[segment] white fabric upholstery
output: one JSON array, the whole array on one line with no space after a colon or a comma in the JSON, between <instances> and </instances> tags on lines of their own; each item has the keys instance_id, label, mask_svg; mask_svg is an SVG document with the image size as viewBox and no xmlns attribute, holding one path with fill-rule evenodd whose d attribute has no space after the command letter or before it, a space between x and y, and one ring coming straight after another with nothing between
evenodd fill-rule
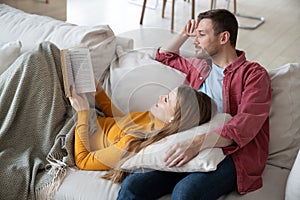
<instances>
[{"instance_id":1,"label":"white fabric upholstery","mask_svg":"<svg viewBox=\"0 0 300 200\"><path fill-rule=\"evenodd\" d=\"M272 103L270 115L270 139L269 158L267 163L276 166L291 169L294 161L298 152L300 145L300 100L300 63L290 63L277 69L271 70L269 72L271 80L272 94Z\"/></svg>"},{"instance_id":2,"label":"white fabric upholstery","mask_svg":"<svg viewBox=\"0 0 300 200\"><path fill-rule=\"evenodd\" d=\"M20 52L21 46L22 46L20 41L14 41L12 42L4 43L0 43L0 75L9 67L11 63L12 63L17 59L20 54Z\"/></svg>"},{"instance_id":3,"label":"white fabric upholstery","mask_svg":"<svg viewBox=\"0 0 300 200\"><path fill-rule=\"evenodd\" d=\"M288 178L286 186L285 199L288 200L299 200L300 198L300 151L299 149L298 154L294 163L291 171Z\"/></svg>"},{"instance_id":4,"label":"white fabric upholstery","mask_svg":"<svg viewBox=\"0 0 300 200\"><path fill-rule=\"evenodd\" d=\"M59 188L54 197L55 200L93 200L97 199L102 200L113 200L117 198L118 192L120 188L120 184L114 184L110 181L100 178L106 173L103 171L90 171L74 170L70 169L72 170L68 170L68 173L64 179L63 184Z\"/></svg>"},{"instance_id":5,"label":"white fabric upholstery","mask_svg":"<svg viewBox=\"0 0 300 200\"><path fill-rule=\"evenodd\" d=\"M17 39L22 42L22 48L21 52L27 51L33 48L43 41L48 41L52 42L62 49L77 46L85 46L90 49L93 67L96 78L100 78L100 77L105 69L110 63L115 53L116 39L113 32L108 25L90 26L79 26L54 19L49 17L29 14L17 9L11 7L4 4L0 4L0 25L1 29L0 34L0 42L13 41Z\"/></svg>"},{"instance_id":6,"label":"white fabric upholstery","mask_svg":"<svg viewBox=\"0 0 300 200\"><path fill-rule=\"evenodd\" d=\"M176 71L154 60L156 49L151 48L127 51L120 46L117 46L117 59L112 62L110 72L109 79L104 84L104 88L111 97L112 101L125 113L132 111L144 111L150 108L157 100L160 95L166 94L176 87L184 82L185 76L184 74L176 70Z\"/></svg>"},{"instance_id":7,"label":"white fabric upholstery","mask_svg":"<svg viewBox=\"0 0 300 200\"><path fill-rule=\"evenodd\" d=\"M267 165L263 173L263 187L255 191L250 192L243 195L238 194L237 192L233 192L227 195L225 195L218 199L219 200L283 200L284 198L285 190L285 186L289 171L288 169L282 169L274 166L268 165Z\"/></svg>"}]
</instances>

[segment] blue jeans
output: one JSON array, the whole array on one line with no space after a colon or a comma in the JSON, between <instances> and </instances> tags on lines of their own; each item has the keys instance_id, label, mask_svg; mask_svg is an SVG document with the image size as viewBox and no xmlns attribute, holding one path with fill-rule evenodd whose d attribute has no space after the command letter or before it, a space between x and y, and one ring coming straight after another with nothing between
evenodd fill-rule
<instances>
[{"instance_id":1,"label":"blue jeans","mask_svg":"<svg viewBox=\"0 0 300 200\"><path fill-rule=\"evenodd\" d=\"M236 170L231 156L227 156L218 166L217 170L210 172L177 173L172 172L152 171L144 173L134 173L128 176L123 182L117 199L120 200L151 200L159 198L167 194L172 193L172 199L175 200L211 200L216 199L225 194L237 189L236 180Z\"/></svg>"}]
</instances>

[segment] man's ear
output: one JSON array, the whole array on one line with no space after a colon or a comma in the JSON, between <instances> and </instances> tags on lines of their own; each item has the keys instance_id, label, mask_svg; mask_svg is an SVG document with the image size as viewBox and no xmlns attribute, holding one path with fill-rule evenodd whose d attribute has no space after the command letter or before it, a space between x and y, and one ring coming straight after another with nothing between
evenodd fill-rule
<instances>
[{"instance_id":1,"label":"man's ear","mask_svg":"<svg viewBox=\"0 0 300 200\"><path fill-rule=\"evenodd\" d=\"M230 37L230 33L227 31L225 31L221 33L220 36L220 44L227 44L225 43L229 42Z\"/></svg>"}]
</instances>

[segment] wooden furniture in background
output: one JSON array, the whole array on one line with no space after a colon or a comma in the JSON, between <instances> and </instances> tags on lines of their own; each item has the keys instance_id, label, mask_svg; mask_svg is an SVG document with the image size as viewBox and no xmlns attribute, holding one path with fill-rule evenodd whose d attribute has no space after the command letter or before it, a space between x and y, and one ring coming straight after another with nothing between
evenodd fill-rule
<instances>
[{"instance_id":1,"label":"wooden furniture in background","mask_svg":"<svg viewBox=\"0 0 300 200\"><path fill-rule=\"evenodd\" d=\"M172 33L174 29L174 23L175 7L175 0L172 0L171 17L171 29ZM147 2L147 0L144 0L143 2L142 11L140 19L140 23L141 25L143 24L143 20L146 6ZM194 19L195 17L195 0L192 0L191 13L191 18ZM166 4L167 2L167 0L163 0L162 13L162 18L164 18ZM188 1L189 3L189 0Z\"/></svg>"}]
</instances>

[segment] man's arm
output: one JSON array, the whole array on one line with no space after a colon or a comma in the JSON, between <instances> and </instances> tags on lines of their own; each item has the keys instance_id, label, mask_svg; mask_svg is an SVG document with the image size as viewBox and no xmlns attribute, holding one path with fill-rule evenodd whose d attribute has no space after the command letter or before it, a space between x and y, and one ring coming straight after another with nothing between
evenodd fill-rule
<instances>
[{"instance_id":1,"label":"man's arm","mask_svg":"<svg viewBox=\"0 0 300 200\"><path fill-rule=\"evenodd\" d=\"M184 33L180 33L178 34L177 34L169 41L162 46L159 51L161 53L165 53L169 52L179 54L179 50L184 43L185 43L188 38L188 36Z\"/></svg>"},{"instance_id":2,"label":"man's arm","mask_svg":"<svg viewBox=\"0 0 300 200\"><path fill-rule=\"evenodd\" d=\"M188 21L180 32L174 36L171 40L166 43L160 48L160 52L170 52L174 53L179 54L179 50L180 48L186 41L189 37L195 37L196 33L196 29L198 25L198 21L193 19Z\"/></svg>"},{"instance_id":3,"label":"man's arm","mask_svg":"<svg viewBox=\"0 0 300 200\"><path fill-rule=\"evenodd\" d=\"M199 87L203 81L203 77L206 77L209 72L209 67L205 66L210 65L206 60L193 58L185 58L184 56L180 56L178 52L182 44L190 37L194 36L196 32L196 20L190 20L188 22L180 33L172 38L170 42L158 49L156 55L155 60L163 64L179 71L186 74L186 78L185 83L188 84L195 89L199 89Z\"/></svg>"},{"instance_id":4,"label":"man's arm","mask_svg":"<svg viewBox=\"0 0 300 200\"><path fill-rule=\"evenodd\" d=\"M191 140L188 140L182 143L178 143L171 148L167 153L165 157L165 162L166 166L170 167L174 167L174 166L178 167L182 166L199 154L199 152L203 150L208 148L219 147L219 148L228 146L234 144L234 141L233 141L214 132L211 132L203 134L197 136Z\"/></svg>"}]
</instances>

